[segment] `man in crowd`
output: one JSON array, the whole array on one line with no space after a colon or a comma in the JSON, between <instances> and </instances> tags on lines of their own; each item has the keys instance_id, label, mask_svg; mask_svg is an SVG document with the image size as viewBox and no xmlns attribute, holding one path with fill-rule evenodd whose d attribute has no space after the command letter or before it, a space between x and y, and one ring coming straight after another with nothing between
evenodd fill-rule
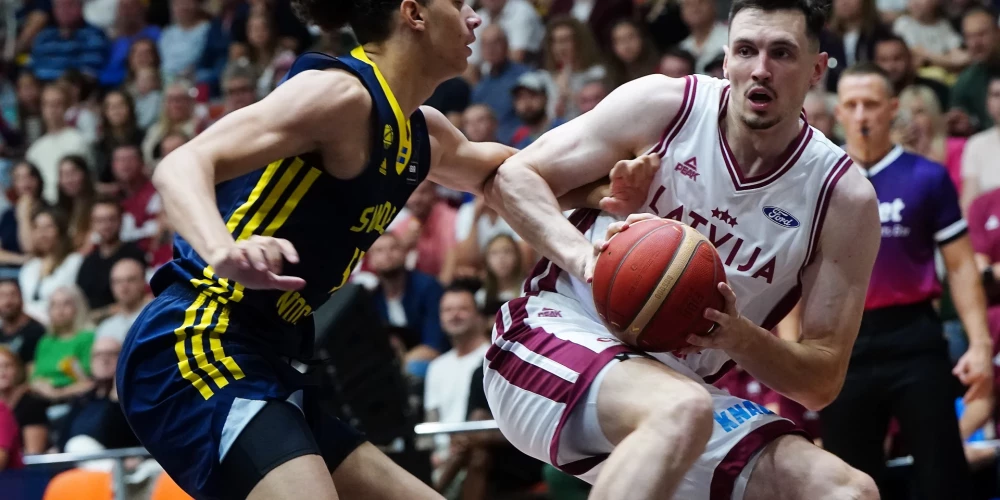
<instances>
[{"instance_id":1,"label":"man in crowd","mask_svg":"<svg viewBox=\"0 0 1000 500\"><path fill-rule=\"evenodd\" d=\"M108 336L116 339L119 343L123 343L129 330L148 300L145 276L145 266L143 261L131 258L121 258L112 268L110 274L110 280L115 302L112 309L114 313L102 321L98 326L95 333L98 338Z\"/></svg>"},{"instance_id":2,"label":"man in crowd","mask_svg":"<svg viewBox=\"0 0 1000 500\"><path fill-rule=\"evenodd\" d=\"M82 0L56 0L52 2L55 25L42 30L35 39L31 54L30 68L41 81L52 81L58 79L66 69L77 69L82 73L95 79L104 65L108 44L103 32L99 29L86 23L83 18Z\"/></svg>"},{"instance_id":3,"label":"man in crowd","mask_svg":"<svg viewBox=\"0 0 1000 500\"><path fill-rule=\"evenodd\" d=\"M431 361L428 367L424 390L424 408L427 421L450 423L467 421L469 389L473 372L482 365L488 346L473 292L466 288L454 287L445 291L440 300L440 323L453 348ZM457 471L449 459L455 458L449 452L450 438L446 435L439 435L435 437L436 446L432 459L438 473L436 480L439 491L449 484ZM442 474L447 469L450 473Z\"/></svg>"},{"instance_id":4,"label":"man in crowd","mask_svg":"<svg viewBox=\"0 0 1000 500\"><path fill-rule=\"evenodd\" d=\"M994 125L974 135L967 141L962 158L962 184L961 199L963 211L968 210L969 206L980 196L1000 187L1000 169L996 169L996 159L1000 157L1000 129ZM989 76L987 88L985 111L993 123L1000 123L1000 74L1000 68L994 68Z\"/></svg>"},{"instance_id":5,"label":"man in crowd","mask_svg":"<svg viewBox=\"0 0 1000 500\"><path fill-rule=\"evenodd\" d=\"M406 254L398 236L387 230L379 239L374 242L365 255L371 270L378 278L378 285L373 294L376 307L384 321L390 326L405 329L412 337L403 340L408 349L404 359L408 372L422 377L429 362L448 349L448 341L441 328L439 305L443 290L434 277L418 271L407 271L405 264Z\"/></svg>"},{"instance_id":6,"label":"man in crowd","mask_svg":"<svg viewBox=\"0 0 1000 500\"><path fill-rule=\"evenodd\" d=\"M134 242L122 242L119 236L122 228L123 208L113 199L98 199L91 208L91 228L96 239L93 249L86 255L77 277L77 284L84 293L91 308L91 319L96 323L113 314L115 300L112 283L110 277L113 266L122 259L131 259L145 263L145 254Z\"/></svg>"},{"instance_id":7,"label":"man in crowd","mask_svg":"<svg viewBox=\"0 0 1000 500\"><path fill-rule=\"evenodd\" d=\"M55 204L58 200L58 182L59 164L65 156L76 155L84 157L89 164L93 164L93 157L90 145L79 130L67 123L66 114L69 107L69 96L66 87L58 83L51 83L44 87L41 98L42 110L42 117L45 127L45 133L29 146L26 155L27 160L37 166L41 174L43 183L43 197L48 204Z\"/></svg>"},{"instance_id":8,"label":"man in crowd","mask_svg":"<svg viewBox=\"0 0 1000 500\"><path fill-rule=\"evenodd\" d=\"M4 345L16 354L27 366L34 362L36 345L45 333L45 327L24 312L21 291L17 280L10 279L0 281L0 345Z\"/></svg>"},{"instance_id":9,"label":"man in crowd","mask_svg":"<svg viewBox=\"0 0 1000 500\"><path fill-rule=\"evenodd\" d=\"M949 97L949 88L938 81L919 76L913 63L912 55L905 41L900 36L887 34L874 41L874 63L889 75L890 80L894 86L894 91L897 95L905 88L911 85L923 85L933 90L940 103L942 109L948 109Z\"/></svg>"},{"instance_id":10,"label":"man in crowd","mask_svg":"<svg viewBox=\"0 0 1000 500\"><path fill-rule=\"evenodd\" d=\"M955 409L956 377L968 387L967 402L988 395L992 388L991 364L992 344L986 321L985 299L955 189L944 167L905 151L891 140L891 124L898 105L889 76L875 65L863 64L847 70L839 81L837 117L845 128L847 152L876 189L882 226L881 244L867 292L865 310L843 388L835 401L821 412L824 446L850 465L870 475L882 489L886 481L883 442L890 417L895 417L914 460L914 474L920 491L928 498L969 498L969 470L963 450ZM941 249L954 302L971 344L952 371L942 325L932 304L942 291L935 272L934 250Z\"/></svg>"},{"instance_id":11,"label":"man in crowd","mask_svg":"<svg viewBox=\"0 0 1000 500\"><path fill-rule=\"evenodd\" d=\"M487 67L473 89L470 100L474 104L485 104L496 114L498 125L497 139L507 145L519 122L514 108L512 91L522 75L530 71L528 67L509 59L507 35L499 24L484 27L479 35L482 48L482 55Z\"/></svg>"},{"instance_id":12,"label":"man in crowd","mask_svg":"<svg viewBox=\"0 0 1000 500\"><path fill-rule=\"evenodd\" d=\"M509 43L510 53L510 59L519 63L525 62L529 56L540 52L545 35L545 28L541 18L533 5L525 0L484 0L481 7L477 12L482 22L476 33L477 37L486 27L496 24L506 33ZM471 46L473 53L470 57L470 67L477 66L482 62L482 48L475 41Z\"/></svg>"},{"instance_id":13,"label":"man in crowd","mask_svg":"<svg viewBox=\"0 0 1000 500\"><path fill-rule=\"evenodd\" d=\"M140 147L131 143L115 148L112 159L112 172L123 198L121 204L123 211L121 239L127 242L136 242L137 246L144 251L148 251L152 240L160 231L158 218L162 208L160 198L145 169Z\"/></svg>"},{"instance_id":14,"label":"man in crowd","mask_svg":"<svg viewBox=\"0 0 1000 500\"><path fill-rule=\"evenodd\" d=\"M961 113L951 113L948 121L958 124L952 128L965 129L972 131L982 130L993 126L993 121L986 109L986 96L991 68L1000 64L1000 31L996 12L984 6L972 5L962 18L962 32L968 52L973 63L962 72L952 87L952 96L951 107Z\"/></svg>"},{"instance_id":15,"label":"man in crowd","mask_svg":"<svg viewBox=\"0 0 1000 500\"><path fill-rule=\"evenodd\" d=\"M564 123L562 119L549 117L548 112L548 90L544 79L539 72L531 72L521 76L512 92L515 110L521 124L513 133L510 144L517 149L522 149L528 146L544 133Z\"/></svg>"}]
</instances>

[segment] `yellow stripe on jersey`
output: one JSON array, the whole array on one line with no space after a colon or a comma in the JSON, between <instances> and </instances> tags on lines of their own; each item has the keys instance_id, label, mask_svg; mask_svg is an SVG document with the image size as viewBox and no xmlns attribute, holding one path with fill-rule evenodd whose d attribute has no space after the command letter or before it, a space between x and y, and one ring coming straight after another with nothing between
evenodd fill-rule
<instances>
[{"instance_id":1,"label":"yellow stripe on jersey","mask_svg":"<svg viewBox=\"0 0 1000 500\"><path fill-rule=\"evenodd\" d=\"M231 234L237 228L244 217L249 211L260 196L272 178L285 160L283 159L275 161L268 165L246 201L233 213L227 222L227 228Z\"/></svg>"},{"instance_id":2,"label":"yellow stripe on jersey","mask_svg":"<svg viewBox=\"0 0 1000 500\"><path fill-rule=\"evenodd\" d=\"M191 306L186 309L184 321L180 327L175 330L176 339L175 346L175 353L178 359L178 367L182 377L189 381L200 393L207 401L214 393L205 380L192 370L185 346L188 333L188 329L194 326L197 313L207 297L200 293Z\"/></svg>"},{"instance_id":3,"label":"yellow stripe on jersey","mask_svg":"<svg viewBox=\"0 0 1000 500\"><path fill-rule=\"evenodd\" d=\"M412 148L410 132L410 121L404 114L387 82L376 65L370 60L362 47L358 46L350 52L351 56L371 66L383 92L393 111L397 122L397 129L399 137L397 158L395 166L397 174L401 175L409 161L412 154Z\"/></svg>"},{"instance_id":4,"label":"yellow stripe on jersey","mask_svg":"<svg viewBox=\"0 0 1000 500\"><path fill-rule=\"evenodd\" d=\"M199 369L208 375L219 389L223 388L230 382L219 371L214 365L209 363L203 345L203 333L207 330L211 333L213 320L219 303L214 300L209 299L207 306L201 311L201 320L199 324L193 328L193 334L191 338L192 350L192 356L196 363Z\"/></svg>"},{"instance_id":5,"label":"yellow stripe on jersey","mask_svg":"<svg viewBox=\"0 0 1000 500\"><path fill-rule=\"evenodd\" d=\"M224 306L222 308L215 328L209 331L210 348L216 360L222 363L228 370L235 380L239 380L245 377L244 373L234 360L229 356L224 353L220 338L227 330L229 322L229 308Z\"/></svg>"},{"instance_id":6,"label":"yellow stripe on jersey","mask_svg":"<svg viewBox=\"0 0 1000 500\"><path fill-rule=\"evenodd\" d=\"M310 168L303 179L295 189L278 213L262 234L264 236L272 236L277 229L281 227L298 204L308 190L319 176L321 172L315 168ZM301 166L301 160L297 160L298 165ZM292 168L295 168L295 163Z\"/></svg>"}]
</instances>

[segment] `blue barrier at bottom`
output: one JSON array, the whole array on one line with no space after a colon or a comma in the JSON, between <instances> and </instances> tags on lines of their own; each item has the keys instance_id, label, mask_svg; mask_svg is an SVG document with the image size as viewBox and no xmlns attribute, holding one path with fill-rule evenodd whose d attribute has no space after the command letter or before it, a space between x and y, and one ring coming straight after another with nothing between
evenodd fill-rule
<instances>
[{"instance_id":1,"label":"blue barrier at bottom","mask_svg":"<svg viewBox=\"0 0 1000 500\"><path fill-rule=\"evenodd\" d=\"M0 497L4 500L38 500L42 499L47 485L55 475L59 473L62 469L43 468L45 469L33 469L13 470L0 472Z\"/></svg>"}]
</instances>

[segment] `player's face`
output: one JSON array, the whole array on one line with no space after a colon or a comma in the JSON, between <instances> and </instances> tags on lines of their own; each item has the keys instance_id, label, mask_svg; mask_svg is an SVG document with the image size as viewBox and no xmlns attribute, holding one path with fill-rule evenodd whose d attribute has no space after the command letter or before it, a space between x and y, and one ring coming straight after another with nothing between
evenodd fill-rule
<instances>
[{"instance_id":1,"label":"player's face","mask_svg":"<svg viewBox=\"0 0 1000 500\"><path fill-rule=\"evenodd\" d=\"M848 146L865 144L866 140L862 130L867 130L867 139L879 142L889 142L892 121L898 107L898 100L891 95L885 80L876 75L844 75L838 83L838 105L836 109L836 117L843 127Z\"/></svg>"},{"instance_id":2,"label":"player's face","mask_svg":"<svg viewBox=\"0 0 1000 500\"><path fill-rule=\"evenodd\" d=\"M994 121L994 123L1000 123L1000 79L993 78L989 83L987 94L987 110L990 116Z\"/></svg>"},{"instance_id":3,"label":"player's face","mask_svg":"<svg viewBox=\"0 0 1000 500\"><path fill-rule=\"evenodd\" d=\"M817 52L816 42L807 37L805 17L801 12L791 10L767 12L757 9L744 9L737 14L730 25L729 40L724 66L732 87L730 92L730 108L747 127L756 130L768 129L787 119L797 120L806 94L810 88L820 80L827 61L827 54Z\"/></svg>"},{"instance_id":4,"label":"player's face","mask_svg":"<svg viewBox=\"0 0 1000 500\"><path fill-rule=\"evenodd\" d=\"M462 73L467 67L467 60L472 52L470 46L475 40L474 30L481 24L481 20L471 7L462 0L430 0L427 4L424 17L426 29L431 43L430 48L448 70L450 74L457 75Z\"/></svg>"}]
</instances>

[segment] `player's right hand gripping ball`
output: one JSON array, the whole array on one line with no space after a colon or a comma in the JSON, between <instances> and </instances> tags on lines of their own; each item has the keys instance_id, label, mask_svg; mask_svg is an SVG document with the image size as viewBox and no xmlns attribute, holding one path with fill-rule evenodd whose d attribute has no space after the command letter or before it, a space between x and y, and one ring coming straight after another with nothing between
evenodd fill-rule
<instances>
[{"instance_id":1,"label":"player's right hand gripping ball","mask_svg":"<svg viewBox=\"0 0 1000 500\"><path fill-rule=\"evenodd\" d=\"M690 345L685 339L691 334L707 334L714 324L702 316L707 307L723 310L725 301L718 289L718 283L726 281L725 269L716 249L701 233L687 225L674 220L655 218L632 223L628 228L612 237L604 251L599 256L595 266L592 288L597 312L614 335L627 344L649 352L670 352Z\"/></svg>"}]
</instances>

